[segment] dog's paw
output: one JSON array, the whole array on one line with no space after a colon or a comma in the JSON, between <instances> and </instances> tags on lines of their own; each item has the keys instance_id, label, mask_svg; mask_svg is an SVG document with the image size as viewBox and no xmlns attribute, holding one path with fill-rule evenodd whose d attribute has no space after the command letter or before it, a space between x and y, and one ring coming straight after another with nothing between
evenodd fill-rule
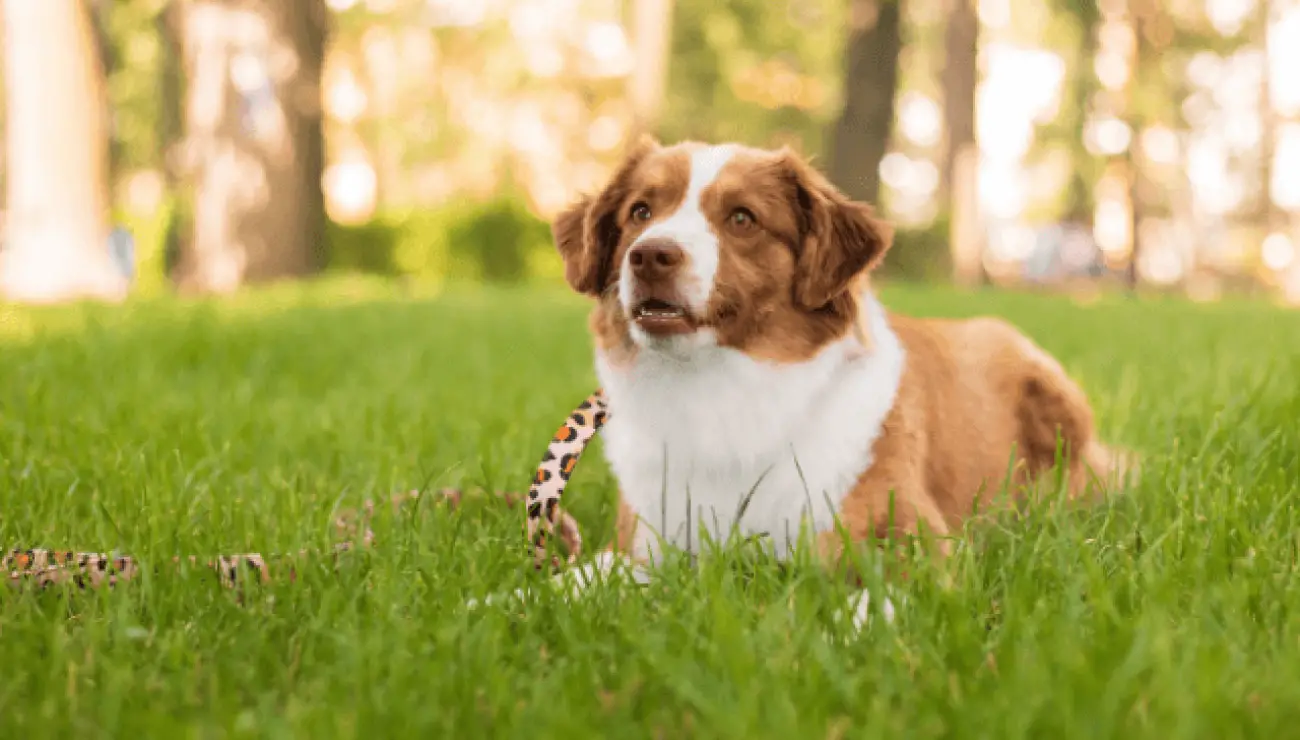
<instances>
[{"instance_id":1,"label":"dog's paw","mask_svg":"<svg viewBox=\"0 0 1300 740\"><path fill-rule=\"evenodd\" d=\"M547 588L556 589L569 600L577 600L594 585L629 577L637 584L649 583L649 573L644 567L630 563L624 556L608 551L595 553L592 561L575 568L569 569L549 578L545 582ZM469 599L465 604L470 609L498 604L511 600L516 603L527 603L535 594L527 588L515 590L508 594L488 595L481 600Z\"/></svg>"},{"instance_id":2,"label":"dog's paw","mask_svg":"<svg viewBox=\"0 0 1300 740\"><path fill-rule=\"evenodd\" d=\"M649 572L642 566L633 563L624 556L610 551L597 552L592 561L572 570L568 570L554 577L552 583L561 586L568 597L574 599L580 596L596 583L616 582L628 577L635 583L644 585L649 582Z\"/></svg>"},{"instance_id":3,"label":"dog's paw","mask_svg":"<svg viewBox=\"0 0 1300 740\"><path fill-rule=\"evenodd\" d=\"M475 598L466 599L465 605L467 609L472 610L479 608L481 606L491 606L503 603L509 600L519 603L525 602L530 594L527 589L517 589L507 594L488 594L482 600Z\"/></svg>"},{"instance_id":4,"label":"dog's paw","mask_svg":"<svg viewBox=\"0 0 1300 740\"><path fill-rule=\"evenodd\" d=\"M837 614L837 622L842 621L845 613L849 616L851 632L857 633L873 624L877 616L876 610L872 608L872 598L870 592L864 589L849 597L844 612ZM896 610L893 600L886 594L879 606L879 613L886 623L894 623L896 615Z\"/></svg>"}]
</instances>

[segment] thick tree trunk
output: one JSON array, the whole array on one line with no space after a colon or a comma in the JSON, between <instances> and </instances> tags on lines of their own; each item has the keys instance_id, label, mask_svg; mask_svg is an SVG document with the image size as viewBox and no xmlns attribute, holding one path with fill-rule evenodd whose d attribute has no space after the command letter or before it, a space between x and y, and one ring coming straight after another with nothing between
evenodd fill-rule
<instances>
[{"instance_id":1,"label":"thick tree trunk","mask_svg":"<svg viewBox=\"0 0 1300 740\"><path fill-rule=\"evenodd\" d=\"M323 0L186 0L183 5L182 48L187 82L184 161L192 192L192 237L181 254L174 278L183 291L228 292L244 284L308 275L322 267L325 214L321 180L324 163L321 76L328 15Z\"/></svg>"},{"instance_id":2,"label":"thick tree trunk","mask_svg":"<svg viewBox=\"0 0 1300 740\"><path fill-rule=\"evenodd\" d=\"M78 0L4 0L3 44L8 135L7 217L3 251L0 255L0 294L15 301L46 303L85 298L116 300L125 296L126 278L113 267L108 250L108 140L104 106L104 77L86 4Z\"/></svg>"},{"instance_id":3,"label":"thick tree trunk","mask_svg":"<svg viewBox=\"0 0 1300 740\"><path fill-rule=\"evenodd\" d=\"M671 49L673 0L633 0L634 17L632 26L635 63L628 80L628 91L634 118L634 133L654 133L658 125L664 97Z\"/></svg>"},{"instance_id":4,"label":"thick tree trunk","mask_svg":"<svg viewBox=\"0 0 1300 740\"><path fill-rule=\"evenodd\" d=\"M831 138L831 158L829 174L833 182L852 198L876 204L879 194L879 166L888 148L893 127L899 55L901 48L901 0L852 0L849 38L845 52L844 106Z\"/></svg>"},{"instance_id":5,"label":"thick tree trunk","mask_svg":"<svg viewBox=\"0 0 1300 740\"><path fill-rule=\"evenodd\" d=\"M160 47L159 84L158 92L160 101L156 123L159 141L162 148L162 171L167 191L172 194L173 201L164 236L163 253L163 267L167 275L175 275L184 249L181 243L188 243L192 228L188 198L184 194L184 183L180 163L183 154L184 136L183 13L180 3L170 2L154 19Z\"/></svg>"},{"instance_id":6,"label":"thick tree trunk","mask_svg":"<svg viewBox=\"0 0 1300 740\"><path fill-rule=\"evenodd\" d=\"M942 197L946 197L954 179L954 172L959 153L975 143L975 127L978 41L979 24L973 0L949 0L947 6L948 14L945 32L945 52L944 65L940 76L943 90L946 139L943 164Z\"/></svg>"},{"instance_id":7,"label":"thick tree trunk","mask_svg":"<svg viewBox=\"0 0 1300 740\"><path fill-rule=\"evenodd\" d=\"M973 0L949 0L945 39L945 60L941 76L943 90L946 139L939 197L949 203L950 225L949 241L955 282L964 285L973 285L983 281L982 248L977 181L979 154L975 139L977 64L979 23Z\"/></svg>"}]
</instances>

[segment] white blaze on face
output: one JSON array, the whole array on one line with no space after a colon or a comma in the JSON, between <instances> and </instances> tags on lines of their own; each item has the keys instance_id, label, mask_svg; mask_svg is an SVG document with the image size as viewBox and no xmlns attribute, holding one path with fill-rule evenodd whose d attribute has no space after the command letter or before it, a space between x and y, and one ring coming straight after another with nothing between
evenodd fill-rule
<instances>
[{"instance_id":1,"label":"white blaze on face","mask_svg":"<svg viewBox=\"0 0 1300 740\"><path fill-rule=\"evenodd\" d=\"M718 238L701 207L701 194L717 177L736 152L733 145L703 147L691 153L689 182L686 193L679 207L665 218L654 223L637 238L632 247L649 239L664 238L672 240L682 248L686 255L686 271L680 289L691 311L704 312L711 294L719 262L719 249ZM619 287L619 298L625 310L630 310L633 297L632 275L625 256Z\"/></svg>"}]
</instances>

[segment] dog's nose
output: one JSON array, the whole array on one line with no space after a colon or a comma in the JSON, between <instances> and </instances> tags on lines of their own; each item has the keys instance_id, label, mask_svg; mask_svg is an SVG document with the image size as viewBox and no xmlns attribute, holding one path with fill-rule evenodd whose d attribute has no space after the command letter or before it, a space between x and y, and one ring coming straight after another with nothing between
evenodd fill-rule
<instances>
[{"instance_id":1,"label":"dog's nose","mask_svg":"<svg viewBox=\"0 0 1300 740\"><path fill-rule=\"evenodd\" d=\"M662 279L672 274L684 261L685 255L681 247L673 241L662 239L652 239L637 245L629 252L628 258L633 274L639 278L649 280Z\"/></svg>"}]
</instances>

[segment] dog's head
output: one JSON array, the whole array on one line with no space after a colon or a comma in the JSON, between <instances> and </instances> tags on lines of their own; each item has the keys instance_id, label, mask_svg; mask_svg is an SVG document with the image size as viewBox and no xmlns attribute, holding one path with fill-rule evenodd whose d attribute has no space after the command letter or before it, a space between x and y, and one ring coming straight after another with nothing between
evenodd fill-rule
<instances>
[{"instance_id":1,"label":"dog's head","mask_svg":"<svg viewBox=\"0 0 1300 740\"><path fill-rule=\"evenodd\" d=\"M791 150L768 151L735 145L713 146L690 142L667 146L645 137L629 150L602 192L582 198L555 218L552 234L565 263L566 279L573 289L599 301L593 323L600 348L684 352L700 347L725 346L779 362L803 360L848 330L857 317L857 285L886 253L893 233L865 204L851 201Z\"/></svg>"}]
</instances>

